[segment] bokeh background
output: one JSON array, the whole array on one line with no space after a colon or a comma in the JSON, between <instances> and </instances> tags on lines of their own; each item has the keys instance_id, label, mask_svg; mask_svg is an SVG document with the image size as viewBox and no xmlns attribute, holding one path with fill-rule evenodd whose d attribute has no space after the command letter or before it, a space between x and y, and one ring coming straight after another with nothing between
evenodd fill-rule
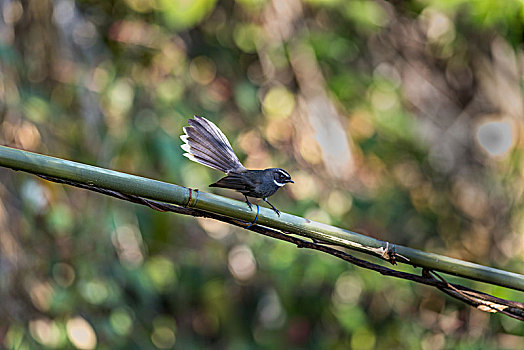
<instances>
[{"instance_id":1,"label":"bokeh background","mask_svg":"<svg viewBox=\"0 0 524 350\"><path fill-rule=\"evenodd\" d=\"M210 118L224 130L247 168L284 167L296 181L273 197L273 203L283 211L368 234L384 240L516 272L524 272L523 172L523 1L419 0L415 1L275 0L0 0L0 142L6 145L202 189L222 174L182 158L179 135L193 113ZM218 349L429 349L516 348L524 342L524 324L507 317L474 310L431 289L356 268L333 257L312 252L216 222L158 212L87 191L43 181L30 175L0 168L0 347L11 349L171 349L213 348ZM504 298L522 301L522 293L476 283L468 285Z\"/></svg>"}]
</instances>

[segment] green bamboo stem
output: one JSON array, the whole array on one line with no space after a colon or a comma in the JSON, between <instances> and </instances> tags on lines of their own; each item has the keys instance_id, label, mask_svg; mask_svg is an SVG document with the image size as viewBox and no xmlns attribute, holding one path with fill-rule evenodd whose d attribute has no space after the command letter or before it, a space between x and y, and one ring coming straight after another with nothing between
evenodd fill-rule
<instances>
[{"instance_id":1,"label":"green bamboo stem","mask_svg":"<svg viewBox=\"0 0 524 350\"><path fill-rule=\"evenodd\" d=\"M0 166L23 171L67 180L177 205L186 206L224 215L249 222L254 220L256 212L250 210L243 202L200 191L192 191L184 187L155 180L57 158L3 146L0 146ZM286 232L311 238L377 256L381 255L386 250L388 243L357 233L285 213L279 217L270 209L261 207L257 223ZM505 271L444 256L397 245L395 245L395 252L408 259L408 264L492 284L498 285L524 292L524 275Z\"/></svg>"}]
</instances>

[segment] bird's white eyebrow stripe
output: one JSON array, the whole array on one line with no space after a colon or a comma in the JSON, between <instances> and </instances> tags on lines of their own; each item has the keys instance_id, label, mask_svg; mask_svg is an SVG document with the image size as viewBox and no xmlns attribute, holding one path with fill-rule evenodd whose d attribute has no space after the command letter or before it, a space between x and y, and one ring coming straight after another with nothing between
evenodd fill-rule
<instances>
[{"instance_id":1,"label":"bird's white eyebrow stripe","mask_svg":"<svg viewBox=\"0 0 524 350\"><path fill-rule=\"evenodd\" d=\"M272 181L276 184L274 185L276 185L280 187L284 186L285 184L280 183L275 180Z\"/></svg>"},{"instance_id":2,"label":"bird's white eyebrow stripe","mask_svg":"<svg viewBox=\"0 0 524 350\"><path fill-rule=\"evenodd\" d=\"M281 169L278 169L277 171L286 177L289 177L290 179L290 175L288 173Z\"/></svg>"}]
</instances>

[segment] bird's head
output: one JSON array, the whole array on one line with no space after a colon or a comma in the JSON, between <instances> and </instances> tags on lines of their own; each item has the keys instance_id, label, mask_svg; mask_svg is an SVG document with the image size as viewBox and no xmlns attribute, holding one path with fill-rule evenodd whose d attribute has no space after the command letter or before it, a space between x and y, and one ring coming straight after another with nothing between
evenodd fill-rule
<instances>
[{"instance_id":1,"label":"bird's head","mask_svg":"<svg viewBox=\"0 0 524 350\"><path fill-rule=\"evenodd\" d=\"M294 181L292 180L290 175L285 170L278 168L275 168L271 169L274 184L280 187L284 186L287 183L294 183Z\"/></svg>"}]
</instances>

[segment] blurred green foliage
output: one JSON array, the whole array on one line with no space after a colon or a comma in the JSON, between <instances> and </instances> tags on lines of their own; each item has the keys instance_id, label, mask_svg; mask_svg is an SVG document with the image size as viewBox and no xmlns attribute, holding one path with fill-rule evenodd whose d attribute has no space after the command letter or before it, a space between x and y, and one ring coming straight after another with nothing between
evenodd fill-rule
<instances>
[{"instance_id":1,"label":"blurred green foliage","mask_svg":"<svg viewBox=\"0 0 524 350\"><path fill-rule=\"evenodd\" d=\"M518 272L524 269L522 148L522 47L524 11L522 1L441 1L239 0L235 1L127 0L0 0L0 141L7 145L203 189L221 174L188 161L179 147L181 129L193 114L207 116L223 129L248 168L281 166L290 172L296 182L274 197L275 204L284 211L359 231L389 241ZM509 318L476 311L427 288L355 268L332 257L306 251L212 221L183 217L159 212L3 169L0 173L0 347L9 349L58 348L138 349L245 348L378 349L515 348L524 342L524 325ZM518 300L522 294L496 287L473 285L497 296Z\"/></svg>"}]
</instances>

